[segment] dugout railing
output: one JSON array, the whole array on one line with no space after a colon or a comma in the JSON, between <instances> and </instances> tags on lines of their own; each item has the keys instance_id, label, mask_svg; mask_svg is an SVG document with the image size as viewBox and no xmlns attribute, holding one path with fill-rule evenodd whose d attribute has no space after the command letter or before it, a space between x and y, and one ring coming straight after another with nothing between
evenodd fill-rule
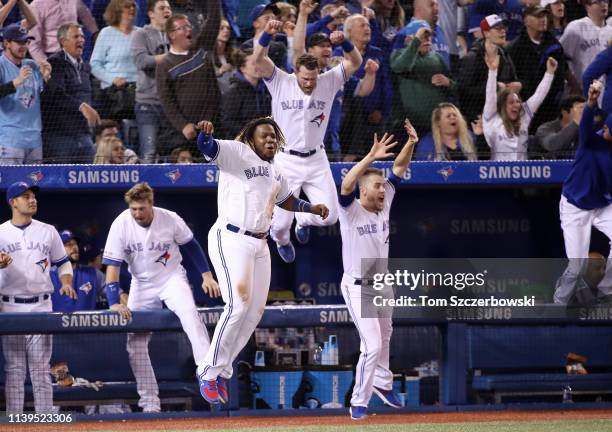
<instances>
[{"instance_id":1,"label":"dugout railing","mask_svg":"<svg viewBox=\"0 0 612 432\"><path fill-rule=\"evenodd\" d=\"M528 394L544 386L552 394L560 394L567 385L575 386L575 394L592 392L606 394L612 387L612 347L608 342L612 336L612 327L608 308L593 309L590 313L578 312L569 318L564 308L554 308L542 319L522 318L521 311L504 309L498 312L493 311L492 319L451 319L430 318L428 310L420 317L395 319L394 326L400 338L402 329L418 326L435 327L439 333L438 341L440 366L439 400L442 405L465 405L472 401L474 391L495 391L493 381L512 383L510 390ZM125 335L129 332L154 332L149 351L160 388L163 409L207 410L199 396L194 374L190 346L177 318L168 310L156 312L134 312L132 320L126 321L107 311L66 314L56 313L0 314L0 335L31 334L54 334L53 363L67 361L72 376L103 384L99 390L78 386L71 388L54 384L55 405L70 407L103 404L136 403L136 388L125 349ZM308 327L344 328L351 332L355 331L346 307L338 305L323 306L267 306L259 328ZM593 374L582 376L562 375L566 352L576 352L588 357ZM221 308L200 308L201 317L211 332L219 317ZM229 411L250 407L240 406L238 398L240 391L236 373L231 384ZM358 352L358 343L340 340L342 353ZM4 379L1 379L0 399L4 405ZM26 396L31 405L31 389L28 382ZM552 366L559 370L544 372L544 367ZM506 374L499 372L506 367ZM499 391L508 391L502 386Z\"/></svg>"}]
</instances>

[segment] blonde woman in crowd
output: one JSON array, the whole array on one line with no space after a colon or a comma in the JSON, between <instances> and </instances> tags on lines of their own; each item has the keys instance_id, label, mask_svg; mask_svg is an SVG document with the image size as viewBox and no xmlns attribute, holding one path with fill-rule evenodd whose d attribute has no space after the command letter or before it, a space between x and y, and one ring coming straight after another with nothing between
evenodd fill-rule
<instances>
[{"instance_id":1,"label":"blonde woman in crowd","mask_svg":"<svg viewBox=\"0 0 612 432\"><path fill-rule=\"evenodd\" d=\"M421 139L415 151L415 160L432 160L436 161L457 160L477 160L477 153L475 142L478 134L482 132L481 127L479 122L473 123L474 132L469 130L465 119L460 111L454 104L445 102L439 104L432 113L431 124L431 132Z\"/></svg>"}]
</instances>

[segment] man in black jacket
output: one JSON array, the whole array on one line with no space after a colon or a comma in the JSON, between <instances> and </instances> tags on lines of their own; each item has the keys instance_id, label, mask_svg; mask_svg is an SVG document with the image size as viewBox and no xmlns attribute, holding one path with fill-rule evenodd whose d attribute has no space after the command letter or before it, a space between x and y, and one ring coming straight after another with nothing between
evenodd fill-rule
<instances>
[{"instance_id":1,"label":"man in black jacket","mask_svg":"<svg viewBox=\"0 0 612 432\"><path fill-rule=\"evenodd\" d=\"M521 98L526 100L534 94L546 71L546 62L548 57L553 57L558 63L558 69L550 89L543 103L535 114L530 126L530 133L533 134L542 123L555 119L557 115L559 103L563 95L565 80L568 70L563 49L561 45L553 35L547 29L547 18L548 10L538 6L530 6L524 9L524 27L519 36L508 45L507 51L515 66L516 73L522 85Z\"/></svg>"},{"instance_id":2,"label":"man in black jacket","mask_svg":"<svg viewBox=\"0 0 612 432\"><path fill-rule=\"evenodd\" d=\"M514 65L504 48L506 44L506 23L497 15L489 15L481 21L480 25L485 40L476 42L468 54L462 59L458 81L459 96L461 109L469 121L473 121L482 113L484 105L486 84L488 73L488 68L485 62L485 45L492 45L496 46L500 55L500 62L498 72L498 87L506 86L517 92L521 91L521 85L517 78Z\"/></svg>"},{"instance_id":3,"label":"man in black jacket","mask_svg":"<svg viewBox=\"0 0 612 432\"><path fill-rule=\"evenodd\" d=\"M45 160L52 163L92 163L95 151L90 128L100 123L100 117L92 105L92 88L90 80L91 69L89 64L85 63L82 58L83 49L85 40L81 25L74 23L65 23L58 30L58 39L62 50L47 58L52 68L52 75L42 96L43 136L43 141Z\"/></svg>"},{"instance_id":4,"label":"man in black jacket","mask_svg":"<svg viewBox=\"0 0 612 432\"><path fill-rule=\"evenodd\" d=\"M236 51L234 62L237 70L230 79L230 88L223 99L221 116L222 134L227 139L234 139L242 129L246 123L256 118L271 116L271 95L261 79L261 75L256 66L252 49Z\"/></svg>"}]
</instances>

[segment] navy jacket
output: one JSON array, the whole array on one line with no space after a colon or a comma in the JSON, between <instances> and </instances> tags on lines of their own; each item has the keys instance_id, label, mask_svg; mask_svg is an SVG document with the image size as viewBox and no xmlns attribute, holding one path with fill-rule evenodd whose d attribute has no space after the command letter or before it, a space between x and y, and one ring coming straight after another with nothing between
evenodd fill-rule
<instances>
[{"instance_id":1,"label":"navy jacket","mask_svg":"<svg viewBox=\"0 0 612 432\"><path fill-rule=\"evenodd\" d=\"M52 295L53 312L69 312L89 310L96 310L96 301L98 293L102 290L95 267L78 265L74 270L73 275L73 287L76 292L78 297L74 300L65 295L60 295L61 282L55 269L50 274L51 279L54 286L54 291Z\"/></svg>"},{"instance_id":2,"label":"navy jacket","mask_svg":"<svg viewBox=\"0 0 612 432\"><path fill-rule=\"evenodd\" d=\"M82 62L80 71L72 63L63 50L47 58L52 67L52 74L42 95L43 134L75 136L91 133L85 118L78 109L83 102L92 105L91 69L89 64Z\"/></svg>"},{"instance_id":3,"label":"navy jacket","mask_svg":"<svg viewBox=\"0 0 612 432\"><path fill-rule=\"evenodd\" d=\"M563 185L562 193L571 204L583 210L590 210L605 207L612 202L612 145L596 132L594 126L594 111L586 104L580 124L580 142L573 165L568 176Z\"/></svg>"}]
</instances>

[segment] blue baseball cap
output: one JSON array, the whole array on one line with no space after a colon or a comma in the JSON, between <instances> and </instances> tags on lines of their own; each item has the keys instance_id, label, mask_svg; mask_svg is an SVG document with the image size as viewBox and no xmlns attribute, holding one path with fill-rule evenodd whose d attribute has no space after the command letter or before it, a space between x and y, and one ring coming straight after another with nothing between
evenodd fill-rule
<instances>
[{"instance_id":1,"label":"blue baseball cap","mask_svg":"<svg viewBox=\"0 0 612 432\"><path fill-rule=\"evenodd\" d=\"M78 242L80 239L76 236L74 234L71 230L65 229L60 232L60 235L61 239L64 244L70 241L70 240L74 240Z\"/></svg>"},{"instance_id":2,"label":"blue baseball cap","mask_svg":"<svg viewBox=\"0 0 612 432\"><path fill-rule=\"evenodd\" d=\"M256 20L268 10L272 12L276 16L280 15L280 10L276 4L259 4L252 9L249 15L249 22L252 22Z\"/></svg>"},{"instance_id":3,"label":"blue baseball cap","mask_svg":"<svg viewBox=\"0 0 612 432\"><path fill-rule=\"evenodd\" d=\"M9 41L23 42L36 39L28 34L28 30L24 28L19 24L15 23L16 24L11 24L1 29L0 30L0 35L2 40Z\"/></svg>"},{"instance_id":4,"label":"blue baseball cap","mask_svg":"<svg viewBox=\"0 0 612 432\"><path fill-rule=\"evenodd\" d=\"M403 33L405 38L405 36L412 36L416 34L419 29L424 28L431 32L431 27L427 21L418 19L416 19L411 21L406 25L402 31L402 35Z\"/></svg>"},{"instance_id":5,"label":"blue baseball cap","mask_svg":"<svg viewBox=\"0 0 612 432\"><path fill-rule=\"evenodd\" d=\"M6 195L6 199L9 204L11 200L21 195L27 191L30 190L36 193L41 189L37 186L24 181L11 184L7 190Z\"/></svg>"}]
</instances>

